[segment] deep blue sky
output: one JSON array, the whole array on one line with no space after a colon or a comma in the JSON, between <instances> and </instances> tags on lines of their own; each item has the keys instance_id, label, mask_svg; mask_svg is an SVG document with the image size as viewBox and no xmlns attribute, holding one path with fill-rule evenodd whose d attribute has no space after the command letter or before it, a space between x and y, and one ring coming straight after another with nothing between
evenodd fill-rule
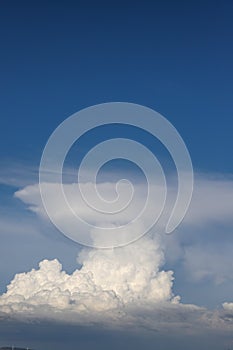
<instances>
[{"instance_id":1,"label":"deep blue sky","mask_svg":"<svg viewBox=\"0 0 233 350\"><path fill-rule=\"evenodd\" d=\"M49 135L60 122L70 115L84 107L99 103L111 101L123 101L139 103L153 108L168 118L181 133L190 151L195 168L202 171L233 172L231 158L233 118L233 44L233 26L232 21L233 1L148 1L144 2L130 1L83 2L79 1L58 2L52 1L5 1L1 2L0 20L1 26L1 105L2 131L0 153L2 160L18 160L38 164L43 147Z\"/></svg>"}]
</instances>

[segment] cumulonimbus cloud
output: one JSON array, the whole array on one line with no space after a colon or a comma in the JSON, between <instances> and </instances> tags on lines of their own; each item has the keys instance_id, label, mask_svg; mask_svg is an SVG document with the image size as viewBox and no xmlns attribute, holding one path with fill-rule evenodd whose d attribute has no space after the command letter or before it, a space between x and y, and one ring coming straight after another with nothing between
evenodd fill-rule
<instances>
[{"instance_id":1,"label":"cumulonimbus cloud","mask_svg":"<svg viewBox=\"0 0 233 350\"><path fill-rule=\"evenodd\" d=\"M166 328L171 324L176 328L182 325L190 329L206 327L222 327L228 329L233 327L231 315L232 315L232 303L224 303L221 312L212 312L194 305L185 305L180 302L179 298L173 294L173 272L161 270L164 260L164 255L158 238L145 237L125 247L107 250L99 250L84 248L78 256L78 263L82 266L70 275L63 271L60 263L56 260L49 261L45 260L40 263L39 269L16 275L8 287L7 292L0 297L0 309L2 314L15 317L52 318L79 323L99 321L107 324L136 325L142 325L150 329ZM219 212L218 220L232 221L230 202L233 198L232 181L209 181L205 179L197 179L200 183L185 222L190 225L214 221ZM41 216L46 218L40 198L38 186L34 184L16 192L15 196L27 204L31 210ZM47 184L54 202L54 210L61 221L70 219L64 216L56 200L56 184ZM103 193L113 191L115 184L100 184ZM83 215L95 224L99 222L97 216L90 217L84 210ZM212 201L216 193L220 195L222 201ZM118 221L124 223L125 217L119 213ZM72 192L72 184L66 184L66 190ZM210 203L206 203L211 193ZM146 213L150 216L154 213ZM139 193L142 188L138 188Z\"/></svg>"},{"instance_id":2,"label":"cumulonimbus cloud","mask_svg":"<svg viewBox=\"0 0 233 350\"><path fill-rule=\"evenodd\" d=\"M178 302L178 297L174 297L172 292L173 274L171 271L160 271L160 267L163 262L163 255L159 243L152 239L148 238L129 246L120 249L106 250L95 250L84 248L78 256L78 261L82 267L76 270L70 275L62 271L62 267L58 260L49 261L45 260L40 263L38 270L33 270L27 273L17 274L8 287L7 291L0 299L1 310L7 312L20 312L31 308L34 309L42 305L47 305L58 310L70 310L78 313L106 311L121 308L128 304L138 304L168 302Z\"/></svg>"},{"instance_id":3,"label":"cumulonimbus cloud","mask_svg":"<svg viewBox=\"0 0 233 350\"><path fill-rule=\"evenodd\" d=\"M145 237L126 247L109 250L99 250L84 248L78 256L78 262L82 266L70 275L65 272L58 260L44 260L39 265L39 269L34 269L29 272L17 274L7 288L7 292L0 297L0 317L11 317L22 320L33 319L47 319L78 324L93 324L93 322L114 328L135 327L142 327L149 330L163 331L168 329L175 331L184 327L187 334L206 329L222 329L228 332L233 326L232 320L225 319L225 313L229 313L228 304L224 304L224 310L219 314L194 305L186 305L181 303L179 297L174 295L172 290L173 284L173 272L161 270L164 259L159 239Z\"/></svg>"}]
</instances>

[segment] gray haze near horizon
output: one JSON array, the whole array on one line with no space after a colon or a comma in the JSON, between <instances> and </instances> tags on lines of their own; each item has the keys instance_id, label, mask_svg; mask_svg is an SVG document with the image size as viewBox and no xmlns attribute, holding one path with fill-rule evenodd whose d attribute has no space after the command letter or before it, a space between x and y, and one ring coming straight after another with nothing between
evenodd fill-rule
<instances>
[{"instance_id":1,"label":"gray haze near horizon","mask_svg":"<svg viewBox=\"0 0 233 350\"><path fill-rule=\"evenodd\" d=\"M161 333L154 331L141 330L139 333L131 329L125 329L125 331L121 331L107 330L98 325L84 326L71 325L63 323L42 321L24 322L2 319L0 322L0 346L10 346L30 348L37 350L59 350L66 349L105 350L114 349L112 350L124 349L143 350L141 349L154 350L187 350L200 350L211 349L213 350L230 349L232 344L232 339L231 335L207 333L203 335L185 335L185 329L179 329L176 334L165 333Z\"/></svg>"}]
</instances>

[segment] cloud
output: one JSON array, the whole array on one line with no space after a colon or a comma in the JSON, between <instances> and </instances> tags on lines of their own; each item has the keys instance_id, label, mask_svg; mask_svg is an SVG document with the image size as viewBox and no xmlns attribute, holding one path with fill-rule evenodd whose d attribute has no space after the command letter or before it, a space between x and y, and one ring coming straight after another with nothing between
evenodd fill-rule
<instances>
[{"instance_id":1,"label":"cloud","mask_svg":"<svg viewBox=\"0 0 233 350\"><path fill-rule=\"evenodd\" d=\"M4 318L11 317L21 319L50 319L77 324L88 324L98 323L107 327L124 328L141 327L161 332L169 330L175 332L180 329L185 329L185 332L203 332L207 329L222 329L232 331L233 324L229 312L231 303L224 303L221 311L212 311L193 305L182 304L173 292L173 272L161 269L165 261L163 250L163 244L158 235L154 237L147 236L125 247L108 250L97 250L85 248L79 253L77 262L81 266L71 274L66 273L57 259L40 261L39 269L24 273L17 274L9 285L6 293L0 297L0 316ZM188 215L184 222L184 228L218 222L231 224L232 220L231 202L233 197L231 180L209 180L205 178L198 178L195 196ZM188 273L192 278L196 275L196 279L208 278L213 275L211 271L214 265L214 259L211 260L211 252L206 258L196 246L186 248L185 261ZM30 185L16 192L15 196L27 204L29 209L37 214L39 218L47 219L41 201L37 185ZM62 211L56 197L56 184L45 184L50 192L54 207L54 211L60 220L69 220ZM92 214L82 206L82 215L94 223L111 223L107 216L100 218ZM116 195L114 183L102 183L99 188L103 197ZM143 199L144 189L141 184L136 184L139 198ZM140 202L136 200L128 214L132 214L140 206ZM117 221L124 223L128 216L120 212ZM66 189L72 197L74 185L66 184ZM179 242L175 248L176 252L179 256L181 248ZM227 280L231 267L226 274L222 276ZM177 243L177 238L172 234L172 241ZM85 183L86 189L90 190L89 185ZM218 201L214 201L215 196L219 196ZM193 264L198 255L199 261ZM212 194L208 203L208 196L211 192ZM228 260L224 260L222 267L226 264ZM221 269L219 269L219 277L221 277ZM148 216L154 214L149 211ZM175 193L174 187L170 190Z\"/></svg>"},{"instance_id":2,"label":"cloud","mask_svg":"<svg viewBox=\"0 0 233 350\"><path fill-rule=\"evenodd\" d=\"M186 216L178 229L178 233L168 236L162 235L165 247L167 261L172 265L179 260L186 278L190 281L197 282L204 280L211 281L216 284L224 283L232 279L232 250L233 242L232 235L226 232L232 232L233 222L233 179L229 176L224 178L219 176L196 174L193 198L190 207ZM110 215L106 214L99 215L98 211L91 211L89 207L80 203L77 199L75 188L78 185L72 184L64 184L65 191L69 196L77 213L85 220L95 225L104 225L110 227L110 225L124 224L136 214L134 213L139 213L144 203L146 191L143 184L139 183L134 183L135 195L132 206L127 208L128 212L120 211L114 218ZM38 185L32 185L24 188L16 192L15 196L25 203L29 209L36 213L39 218L47 219L41 200ZM53 205L54 214L59 223L63 224L70 225L70 214L66 215L59 203L56 193L57 184L44 184L47 188L49 194ZM170 195L165 211L155 228L157 232L159 231L163 232L175 195L176 191L175 187L171 183L168 188ZM135 230L130 227L127 228L126 233L127 237L132 239L137 236L137 230L142 232L146 222L149 221L154 214L153 210L148 210L145 214L142 220ZM103 198L111 199L116 198L116 189L114 183L102 183L97 186ZM85 191L91 199L94 203L92 187L92 184L82 184ZM97 240L97 236L94 229L88 233L90 244L93 239ZM99 239L98 243L101 247L102 240L106 241L109 237L98 235ZM127 202L126 191L121 192L123 202Z\"/></svg>"},{"instance_id":3,"label":"cloud","mask_svg":"<svg viewBox=\"0 0 233 350\"><path fill-rule=\"evenodd\" d=\"M56 259L51 261L45 260L39 264L39 270L33 270L27 273L17 274L8 287L6 293L0 297L0 302L1 310L7 313L22 312L29 310L36 310L40 307L45 305L56 310L66 310L81 313L90 312L92 313L111 310L118 310L128 304L158 303L167 301L174 302L179 300L172 295L172 285L173 277L171 271L158 271L163 261L163 256L159 243L152 239L145 239L141 241L121 249L109 250L95 250L83 249L79 255L78 262L83 266L70 275L62 271L62 266Z\"/></svg>"},{"instance_id":4,"label":"cloud","mask_svg":"<svg viewBox=\"0 0 233 350\"><path fill-rule=\"evenodd\" d=\"M232 312L232 318L233 316L233 302L229 303L225 302L224 304L223 302L223 308L227 311Z\"/></svg>"},{"instance_id":5,"label":"cloud","mask_svg":"<svg viewBox=\"0 0 233 350\"><path fill-rule=\"evenodd\" d=\"M230 177L225 179L221 177L212 178L204 175L196 175L196 179L191 204L187 214L184 219L183 223L190 226L207 225L216 223L233 224L233 181ZM89 206L78 196L77 184L64 184L64 190L75 212L85 220L94 224L98 224L103 223L111 225L113 221L112 215L106 214L101 214L95 210L91 210ZM113 217L116 223L124 224L140 213L146 200L147 191L145 185L140 183L134 183L134 196L132 200L125 210L121 210ZM15 192L15 197L18 198L28 205L31 210L42 216L45 216L38 185L27 186L22 189ZM41 184L46 190L51 200L57 220L70 220L70 216L61 205L57 193L57 184L50 183ZM98 183L98 190L102 197L108 200L115 200L117 195L116 188L116 183ZM171 183L167 190L169 195L162 222L167 219L176 195L176 188ZM80 187L92 204L98 204L95 196L93 183L82 183ZM119 208L121 203L127 203L129 199L129 188L126 183L122 188L120 195ZM143 218L146 222L153 217L160 204L154 198L154 209L146 211ZM152 192L157 191L159 197L162 189L153 187Z\"/></svg>"},{"instance_id":6,"label":"cloud","mask_svg":"<svg viewBox=\"0 0 233 350\"><path fill-rule=\"evenodd\" d=\"M0 315L3 319L7 317L23 320L32 319L53 320L82 325L89 325L93 323L114 329L137 329L144 328L148 330L163 332L169 330L175 332L182 328L185 334L201 333L205 329L217 329L232 330L233 323L225 320L224 316L197 306L181 304L178 296L174 296L172 291L173 281L173 272L161 270L164 259L159 240L147 237L125 247L108 250L99 250L84 248L78 256L78 261L82 266L71 274L64 272L58 260L45 260L39 263L39 269L24 273L17 274L7 288L7 292L0 297Z\"/></svg>"}]
</instances>

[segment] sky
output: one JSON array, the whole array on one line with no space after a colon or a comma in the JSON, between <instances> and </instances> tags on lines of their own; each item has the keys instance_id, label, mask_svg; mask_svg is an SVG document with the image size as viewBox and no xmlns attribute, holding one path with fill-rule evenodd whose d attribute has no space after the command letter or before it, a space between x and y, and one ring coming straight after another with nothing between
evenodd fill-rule
<instances>
[{"instance_id":1,"label":"sky","mask_svg":"<svg viewBox=\"0 0 233 350\"><path fill-rule=\"evenodd\" d=\"M233 260L233 164L232 160L233 100L233 46L232 1L160 1L49 1L2 1L0 7L1 69L0 90L1 137L0 142L0 237L0 345L28 346L40 350L79 346L86 349L128 348L169 349L203 349L211 346L214 350L233 348ZM91 249L70 240L60 232L45 215L38 187L38 173L41 156L46 143L54 129L68 117L89 106L110 102L127 102L146 106L160 113L169 120L181 135L191 156L195 178L193 196L187 215L172 235L157 234L153 231L128 246L111 250ZM67 192L73 193L72 183L76 181L76 170L85 154L98 143L117 137L133 139L141 143L157 156L168 175L168 192L174 194L176 185L174 164L166 149L146 131L120 125L110 125L91 130L72 146L65 162L65 178ZM114 183L123 177L129 177L139 195L135 209L144 198L144 177L140 170L130 162L117 160L104 166L100 178L100 189L105 197L111 196ZM51 184L52 204L55 212L60 213L56 187ZM60 221L69 224L69 217L60 216ZM153 213L148 212L144 225ZM91 217L97 223L99 218ZM119 221L126 219L120 216Z\"/></svg>"}]
</instances>

